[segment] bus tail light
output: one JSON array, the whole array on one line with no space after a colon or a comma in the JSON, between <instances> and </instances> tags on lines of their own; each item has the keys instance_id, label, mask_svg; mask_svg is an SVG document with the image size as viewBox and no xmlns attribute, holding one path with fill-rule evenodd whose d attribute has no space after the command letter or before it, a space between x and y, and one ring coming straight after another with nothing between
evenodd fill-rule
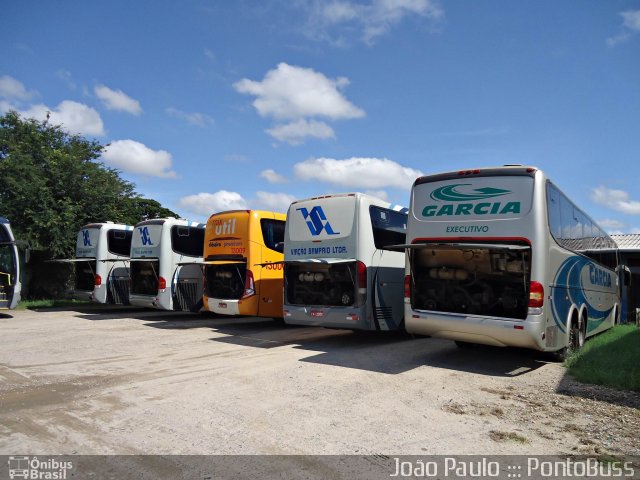
<instances>
[{"instance_id":1,"label":"bus tail light","mask_svg":"<svg viewBox=\"0 0 640 480\"><path fill-rule=\"evenodd\" d=\"M158 284L158 290L165 290L167 287L167 283L165 278L163 277L159 277Z\"/></svg>"},{"instance_id":2,"label":"bus tail light","mask_svg":"<svg viewBox=\"0 0 640 480\"><path fill-rule=\"evenodd\" d=\"M245 281L245 285L244 292L241 298L244 299L249 297L255 294L255 289L254 278L253 274L251 270L247 269L246 274Z\"/></svg>"},{"instance_id":3,"label":"bus tail light","mask_svg":"<svg viewBox=\"0 0 640 480\"><path fill-rule=\"evenodd\" d=\"M95 274L94 279L94 286L97 287L101 286L102 282L101 276L99 274Z\"/></svg>"},{"instance_id":4,"label":"bus tail light","mask_svg":"<svg viewBox=\"0 0 640 480\"><path fill-rule=\"evenodd\" d=\"M535 281L531 281L530 284L529 302L528 306L531 308L541 308L544 303L544 289L541 283Z\"/></svg>"},{"instance_id":5,"label":"bus tail light","mask_svg":"<svg viewBox=\"0 0 640 480\"><path fill-rule=\"evenodd\" d=\"M365 264L361 261L357 261L356 264L357 295L357 305L363 305L366 303L367 291L367 268Z\"/></svg>"},{"instance_id":6,"label":"bus tail light","mask_svg":"<svg viewBox=\"0 0 640 480\"><path fill-rule=\"evenodd\" d=\"M406 299L410 299L411 297L411 275L405 275L404 280L404 298Z\"/></svg>"}]
</instances>

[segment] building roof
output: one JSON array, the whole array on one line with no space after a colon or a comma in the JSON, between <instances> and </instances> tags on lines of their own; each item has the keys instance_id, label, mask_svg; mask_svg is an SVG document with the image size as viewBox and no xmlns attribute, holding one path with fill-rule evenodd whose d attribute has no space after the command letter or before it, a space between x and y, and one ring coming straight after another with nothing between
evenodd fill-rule
<instances>
[{"instance_id":1,"label":"building roof","mask_svg":"<svg viewBox=\"0 0 640 480\"><path fill-rule=\"evenodd\" d=\"M640 234L615 234L611 236L618 246L621 251L640 251Z\"/></svg>"}]
</instances>

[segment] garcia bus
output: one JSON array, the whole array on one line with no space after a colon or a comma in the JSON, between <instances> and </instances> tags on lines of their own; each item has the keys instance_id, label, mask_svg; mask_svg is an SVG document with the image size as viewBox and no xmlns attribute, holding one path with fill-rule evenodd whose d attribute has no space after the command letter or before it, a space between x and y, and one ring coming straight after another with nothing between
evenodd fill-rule
<instances>
[{"instance_id":1,"label":"garcia bus","mask_svg":"<svg viewBox=\"0 0 640 480\"><path fill-rule=\"evenodd\" d=\"M567 350L581 348L586 338L613 326L620 314L616 244L596 223L577 207L536 167L506 166L445 173L418 178L413 184L407 234L407 253L405 287L405 312L406 328L409 332L453 339L460 345L475 343L503 346L516 346L564 354Z\"/></svg>"},{"instance_id":2,"label":"garcia bus","mask_svg":"<svg viewBox=\"0 0 640 480\"><path fill-rule=\"evenodd\" d=\"M204 248L204 268L206 285L203 299L204 309L218 314L233 315L245 315L278 318L282 318L283 260L283 246L286 218L285 214L267 211L251 210L237 210L213 214L209 219L206 228L206 242Z\"/></svg>"},{"instance_id":3,"label":"garcia bus","mask_svg":"<svg viewBox=\"0 0 640 480\"><path fill-rule=\"evenodd\" d=\"M321 196L293 202L289 208L285 238L285 287L284 320L288 324L310 325L365 330L394 330L402 327L404 314L403 303L404 252L386 250L387 246L405 242L407 209L362 193L350 193Z\"/></svg>"},{"instance_id":4,"label":"garcia bus","mask_svg":"<svg viewBox=\"0 0 640 480\"><path fill-rule=\"evenodd\" d=\"M204 239L204 224L170 217L162 219L146 220L135 225L131 248L130 265L130 303L135 306L167 310L194 311L200 310L203 290L202 267L201 268Z\"/></svg>"},{"instance_id":5,"label":"garcia bus","mask_svg":"<svg viewBox=\"0 0 640 480\"><path fill-rule=\"evenodd\" d=\"M74 288L72 298L83 300L87 299L102 304L129 304L128 288L129 278L129 258L132 239L133 226L105 222L103 223L93 223L83 226L77 234L76 247L76 255L74 259L56 260L60 262L74 263Z\"/></svg>"},{"instance_id":6,"label":"garcia bus","mask_svg":"<svg viewBox=\"0 0 640 480\"><path fill-rule=\"evenodd\" d=\"M21 297L21 271L20 260L18 252L17 243L12 232L9 220L0 216L0 310L13 309L18 305Z\"/></svg>"}]
</instances>

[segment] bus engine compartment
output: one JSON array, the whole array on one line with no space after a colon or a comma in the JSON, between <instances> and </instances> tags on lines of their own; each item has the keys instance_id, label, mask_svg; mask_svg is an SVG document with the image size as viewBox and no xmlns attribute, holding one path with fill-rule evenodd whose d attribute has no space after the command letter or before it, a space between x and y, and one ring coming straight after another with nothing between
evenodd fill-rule
<instances>
[{"instance_id":1,"label":"bus engine compartment","mask_svg":"<svg viewBox=\"0 0 640 480\"><path fill-rule=\"evenodd\" d=\"M520 244L490 245L473 244L467 247L463 244L447 245L427 244L423 247L414 249L411 253L411 302L414 309L419 310L459 313L517 319L525 319L528 311L529 285L531 260L531 247Z\"/></svg>"}]
</instances>

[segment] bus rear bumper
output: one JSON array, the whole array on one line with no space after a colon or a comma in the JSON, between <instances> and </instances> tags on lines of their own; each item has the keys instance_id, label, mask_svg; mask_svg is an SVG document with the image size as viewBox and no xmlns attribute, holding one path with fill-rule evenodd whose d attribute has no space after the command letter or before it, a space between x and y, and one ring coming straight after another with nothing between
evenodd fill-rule
<instances>
[{"instance_id":1,"label":"bus rear bumper","mask_svg":"<svg viewBox=\"0 0 640 480\"><path fill-rule=\"evenodd\" d=\"M375 325L366 317L366 306L353 308L320 306L316 307L305 307L288 305L284 305L284 319L285 323L293 325L316 326L331 328L340 328L356 330L376 330Z\"/></svg>"},{"instance_id":2,"label":"bus rear bumper","mask_svg":"<svg viewBox=\"0 0 640 480\"><path fill-rule=\"evenodd\" d=\"M240 300L219 299L215 298L205 297L204 304L206 306L206 310L217 314L230 315L241 315L240 310Z\"/></svg>"},{"instance_id":3,"label":"bus rear bumper","mask_svg":"<svg viewBox=\"0 0 640 480\"><path fill-rule=\"evenodd\" d=\"M405 318L405 324L407 332L421 335L426 335L453 340L503 347L507 346L518 347L540 350L545 350L543 315L529 315L526 320L509 319L451 314L409 311Z\"/></svg>"}]
</instances>

